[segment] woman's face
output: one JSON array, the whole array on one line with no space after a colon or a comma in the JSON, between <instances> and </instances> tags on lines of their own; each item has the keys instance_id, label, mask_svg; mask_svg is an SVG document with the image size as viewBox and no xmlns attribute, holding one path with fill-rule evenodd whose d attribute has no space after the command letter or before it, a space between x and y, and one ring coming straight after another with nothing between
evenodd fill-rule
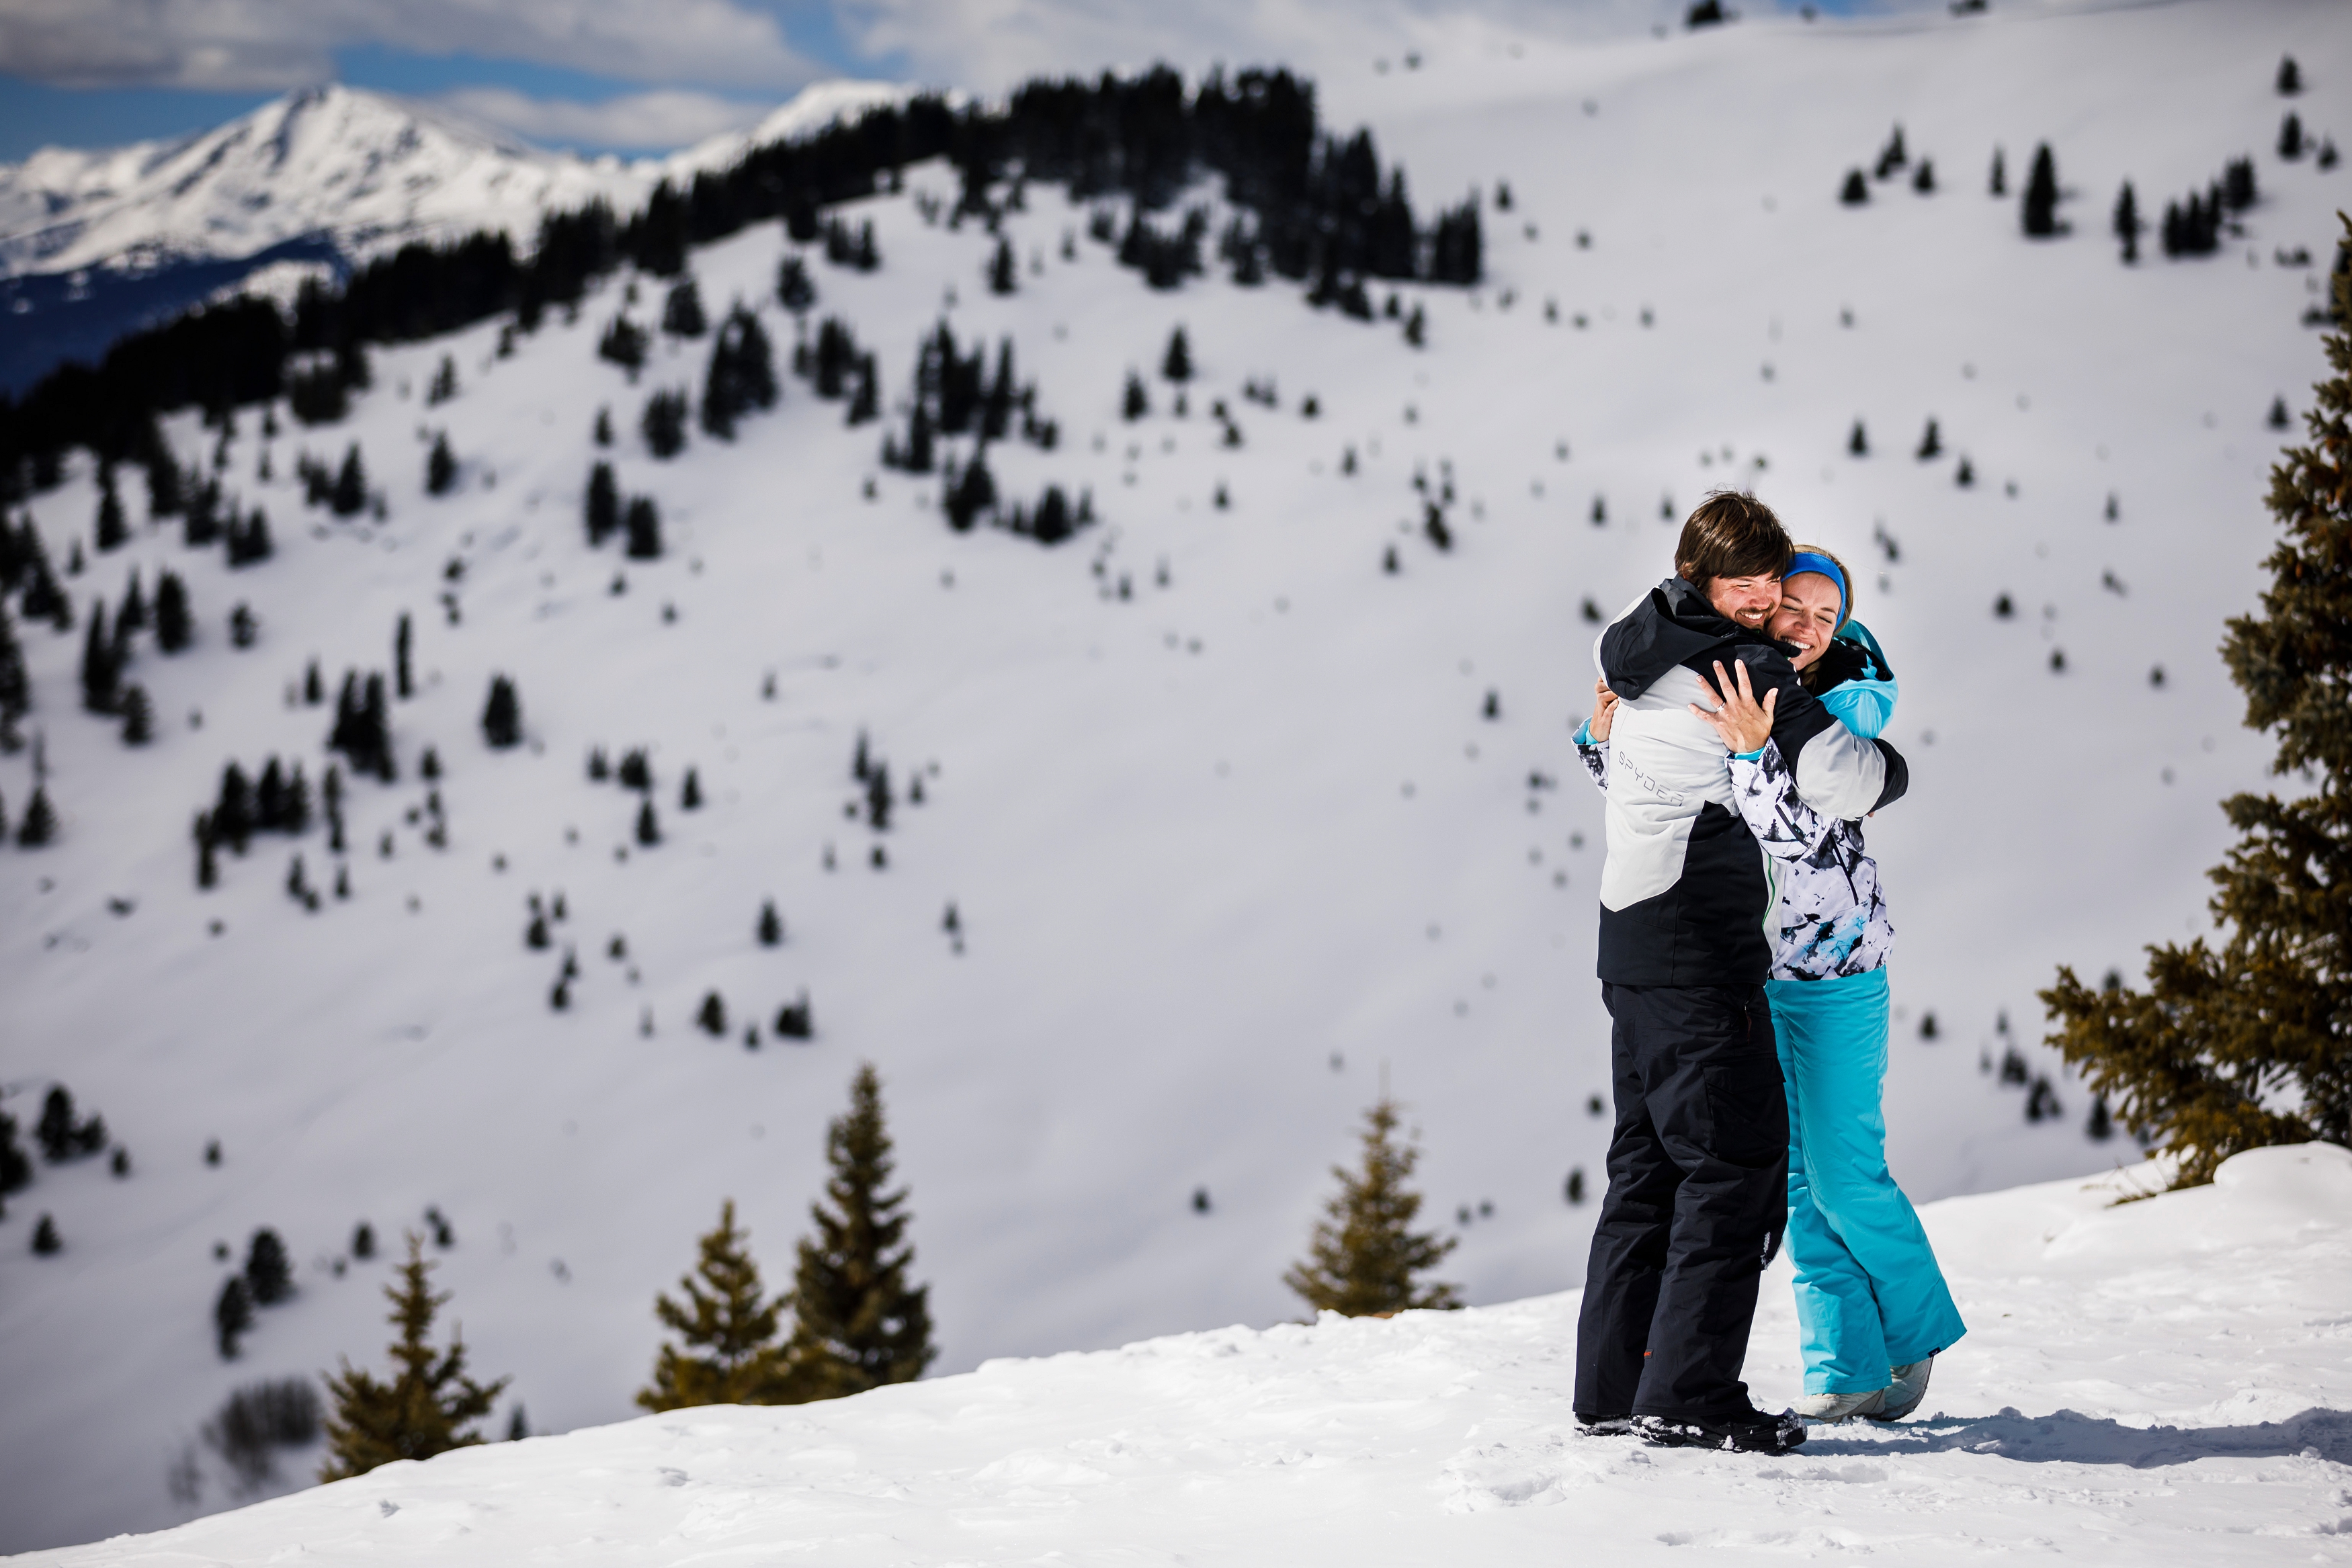
<instances>
[{"instance_id":1,"label":"woman's face","mask_svg":"<svg viewBox=\"0 0 2352 1568\"><path fill-rule=\"evenodd\" d=\"M1780 606L1766 623L1767 633L1777 640L1797 645L1801 651L1790 661L1801 671L1819 660L1841 622L1840 591L1832 580L1819 572L1804 572L1783 580Z\"/></svg>"}]
</instances>

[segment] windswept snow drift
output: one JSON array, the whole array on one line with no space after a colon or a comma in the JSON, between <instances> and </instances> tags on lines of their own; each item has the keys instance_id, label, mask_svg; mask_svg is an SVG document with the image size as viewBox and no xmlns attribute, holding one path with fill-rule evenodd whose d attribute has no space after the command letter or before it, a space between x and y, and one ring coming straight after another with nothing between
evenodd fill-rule
<instances>
[{"instance_id":1,"label":"windswept snow drift","mask_svg":"<svg viewBox=\"0 0 2352 1568\"><path fill-rule=\"evenodd\" d=\"M1106 1352L985 1364L977 1372L807 1407L698 1409L410 1463L163 1532L14 1559L51 1567L420 1562L453 1568L553 1559L577 1564L1161 1563L1543 1565L1684 1561L1686 1546L1728 1548L1738 1561L1872 1553L1906 1564L1974 1562L2013 1552L2129 1567L2352 1562L2352 1365L2345 1353L2352 1284L2352 1151L2312 1145L2254 1151L2225 1163L2212 1186L2113 1208L2130 1177L2052 1184L1931 1205L1922 1212L1971 1330L1941 1361L1920 1419L1822 1429L1786 1458L1661 1450L1578 1435L1570 1409L1577 1291L1469 1312L1182 1334ZM1785 1260L1768 1278L1748 1367L1759 1400L1777 1406L1801 1386Z\"/></svg>"},{"instance_id":2,"label":"windswept snow drift","mask_svg":"<svg viewBox=\"0 0 2352 1568\"><path fill-rule=\"evenodd\" d=\"M56 563L82 544L71 633L21 622L61 840L0 854L0 1089L20 1122L62 1081L131 1157L43 1167L0 1227L0 1550L63 1544L241 1500L215 1469L193 1506L166 1486L231 1388L380 1354L384 1263L351 1255L360 1219L389 1247L434 1204L455 1222L441 1276L480 1365L547 1431L623 1417L661 1338L650 1307L732 1195L772 1286L782 1282L856 1063L881 1070L947 1371L1296 1312L1281 1282L1384 1075L1423 1134L1426 1220L1461 1241L1444 1275L1486 1303L1576 1285L1601 1175L1607 1024L1591 976L1599 810L1569 740L1590 699L1591 622L1664 574L1675 517L1714 485L1755 484L1802 535L1843 553L1905 685L1894 728L1914 792L1871 824L1897 929L1889 1158L1916 1197L1943 1197L2131 1164L2137 1150L2084 1135L2091 1103L2042 1046L2034 994L2059 963L2135 973L2141 944L2201 929L2228 792L2263 786L2267 756L2212 650L2261 587L2273 398L2300 409L2325 362L2304 325L2352 174L2271 158L2278 56L2302 61L2315 134L2352 61L2339 5L2269 0L1868 24L1750 23L1665 41L1448 57L1347 89L1429 208L1484 185L1488 285L1397 291L1425 312L1428 344L1217 276L1154 294L1043 183L1004 218L1019 292L988 292L994 235L945 220L961 182L937 162L841 215L877 229L879 271L807 261L821 299L875 353L893 427L920 335L945 315L966 350L1009 339L1060 444L997 444L989 460L1008 497L1089 489L1101 523L1063 548L945 526L939 480L879 468L881 434L787 373L782 404L660 463L635 433L649 392L701 386L710 342L657 337L635 382L594 350L614 316L657 322L663 282L614 277L500 353L500 323L372 354L374 385L335 426L166 423L175 449L271 521L276 558L239 570L147 520L137 470L122 474L134 538L97 554L90 464L29 505ZM265 833L199 893L188 829L228 760L300 759L315 789L332 709L300 700L304 667L387 671L398 616L414 617L418 694L392 706L400 782L352 781L350 854ZM131 570L186 579L197 645L166 658L142 634L131 666L161 721L145 748L79 708L75 669L94 597L119 606ZM2122 267L2102 220L2126 176L2150 214L2252 149L2265 194L2223 256ZM796 329L773 295L788 237L772 223L694 252L706 308L753 308L784 356ZM257 1226L285 1237L300 1286L223 1363L209 1311ZM597 456L662 508L667 558L631 562L583 538L582 488ZM1980 182L1997 143L2016 183L2039 138L2054 141L2073 235L2035 245ZM340 519L303 503L295 464L358 444L385 513ZM1835 194L1897 121L1943 176L1932 197L1890 179L1857 211ZM591 747L651 748L664 844L634 844L635 795L583 776ZM846 818L861 730L901 797L887 835ZM519 684L526 744L492 753L478 722L494 673ZM1180 323L1198 370L1184 417L1155 369ZM450 495L424 494L426 452L444 430L460 466ZM526 947L527 897L562 894L551 948ZM0 758L9 821L32 793L31 748ZM817 1038L791 1044L770 1023L806 987ZM1150 418L1119 418L1128 370L1152 381ZM2062 1113L2029 1123L2027 1082L2046 1074ZM731 1023L715 1040L690 1021L715 989ZM788 927L777 949L752 935L771 896ZM298 852L320 910L283 892ZM259 623L249 650L226 634L240 602ZM29 1254L45 1211L65 1250ZM460 391L425 401L445 354ZM550 1009L567 950L583 973ZM1934 416L1943 456L1911 455Z\"/></svg>"}]
</instances>

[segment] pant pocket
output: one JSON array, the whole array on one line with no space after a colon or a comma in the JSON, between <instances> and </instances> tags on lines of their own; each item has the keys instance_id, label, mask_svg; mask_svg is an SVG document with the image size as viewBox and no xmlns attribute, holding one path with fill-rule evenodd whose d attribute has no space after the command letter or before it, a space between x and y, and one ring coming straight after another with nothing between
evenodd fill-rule
<instances>
[{"instance_id":1,"label":"pant pocket","mask_svg":"<svg viewBox=\"0 0 2352 1568\"><path fill-rule=\"evenodd\" d=\"M1738 1166L1755 1167L1786 1161L1789 1137L1788 1112L1782 1077L1776 1057L1761 1055L1711 1064L1703 1070L1712 1136L1711 1155Z\"/></svg>"}]
</instances>

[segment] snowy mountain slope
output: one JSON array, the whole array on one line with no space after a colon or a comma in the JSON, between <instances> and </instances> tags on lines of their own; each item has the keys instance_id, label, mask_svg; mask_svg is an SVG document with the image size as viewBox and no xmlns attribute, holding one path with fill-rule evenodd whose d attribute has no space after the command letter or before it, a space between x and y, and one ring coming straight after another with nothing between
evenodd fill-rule
<instances>
[{"instance_id":1,"label":"snowy mountain slope","mask_svg":"<svg viewBox=\"0 0 2352 1568\"><path fill-rule=\"evenodd\" d=\"M624 213L637 207L658 182L728 166L751 146L810 133L839 119L906 96L908 89L877 83L833 81L808 87L749 131L720 135L661 159L590 159L529 147L439 107L337 85L293 92L204 135L107 150L43 149L18 164L0 165L0 307L14 322L0 356L0 387L18 391L68 356L93 360L120 334L197 302L280 259L348 267L415 241L502 230L526 248L534 241L541 214L604 199Z\"/></svg>"},{"instance_id":2,"label":"snowy mountain slope","mask_svg":"<svg viewBox=\"0 0 2352 1568\"><path fill-rule=\"evenodd\" d=\"M150 1535L16 1559L65 1568L164 1562L377 1561L502 1563L561 1549L569 1561L640 1564L805 1552L839 1564L1037 1561L1478 1563L1675 1562L1695 1545L1755 1558L1881 1552L1915 1563L1979 1562L1990 1552L2058 1552L2087 1563L2341 1562L2352 1440L2341 1310L2352 1284L2352 1153L2315 1144L2239 1155L2210 1187L2111 1208L2117 1182L2061 1182L1930 1206L1923 1214L1972 1330L1939 1364L1922 1419L1820 1430L1787 1458L1666 1451L1578 1435L1569 1407L1577 1291L1469 1312L1201 1332L1090 1354L990 1363L971 1374L795 1409L714 1407L440 1457ZM1800 1387L1785 1261L1768 1281L1748 1366L1759 1396L1777 1403Z\"/></svg>"},{"instance_id":3,"label":"snowy mountain slope","mask_svg":"<svg viewBox=\"0 0 2352 1568\"><path fill-rule=\"evenodd\" d=\"M154 528L68 581L79 611L168 567L186 577L204 633L188 655L136 657L164 732L138 753L76 707L74 634L25 627L63 841L0 856L0 1079L20 1120L62 1079L131 1151L133 1173L47 1166L0 1226L1 1543L42 1545L181 1518L163 1476L228 1387L377 1353L382 1270L344 1257L354 1220L389 1235L436 1203L457 1223L444 1276L478 1356L549 1430L625 1416L657 1339L648 1306L732 1194L772 1279L785 1268L854 1062L882 1066L948 1370L1295 1311L1279 1284L1383 1071L1424 1133L1431 1212L1464 1239L1447 1270L1483 1303L1573 1285L1592 1208L1562 1201L1570 1170L1598 1185L1606 1030L1590 972L1597 817L1567 740L1591 685L1586 597L1612 611L1666 570L1661 502L1754 481L1803 535L1874 566L1861 604L1900 668L1915 793L1874 827L1899 931L1891 1158L1922 1197L2104 1168L2137 1152L2084 1137L2086 1101L2040 1047L2033 992L2063 961L2095 974L2194 922L2227 831L2213 802L2263 775L2212 647L2259 584L2268 404L2319 374L2306 267L2273 265L2278 247L2326 257L2344 175L2260 156L2264 198L2230 256L2121 268L2100 218L2126 174L2149 211L2273 133L2277 56L2302 60L2312 120L2352 59L2321 7L2277 3L1886 27L1766 26L1502 62L1433 60L1369 117L1423 200L1487 185L1488 287L1402 292L1427 312L1429 346L1218 277L1153 295L1045 187L1004 222L1025 264L1016 296L987 293L988 235L926 224L917 202L954 193L942 167L845 214L875 222L885 265L870 277L810 262L822 298L877 354L887 405L904 397L917 339L944 312L965 344L1010 335L1062 445L991 451L1007 495L1090 488L1101 524L1061 549L943 524L938 481L878 469L879 436L789 377L782 407L660 464L634 433L649 390L700 382L708 345L663 340L635 386L593 351L625 281L497 357L498 326L386 352L346 424L265 439L246 411L223 483L270 516L278 558L237 572ZM228 758L301 758L315 786L330 716L290 697L307 664L384 670L401 612L415 616L420 694L394 711L402 782L352 786L352 896L309 915L281 891L291 854L330 889L324 839L264 836L199 894L186 830ZM212 1249L268 1223L288 1236L303 1284L226 1364L211 1349ZM610 406L622 488L659 499L671 553L655 564L588 550L578 520L596 409ZM2053 137L2075 235L2032 246L1978 182L1997 141L2017 182L2037 135ZM770 226L694 256L713 314L740 296L790 343L772 287L787 240ZM294 459L360 443L388 517L341 524L300 504ZM1932 198L1890 181L1858 212L1834 195L1897 117L1946 178ZM883 840L842 816L861 728L898 779L939 763ZM1118 417L1125 371L1151 371L1180 321L1201 369L1186 416ZM594 747L652 747L665 844L633 846L634 798L582 774ZM87 464L31 508L60 564L98 504ZM2032 1124L1998 1075L2003 1014L2022 1061L2053 1079L2063 1116ZM493 671L519 681L530 747L493 755L476 723ZM454 497L421 493L429 434L446 428L465 468ZM808 987L819 1038L805 1048L767 1039L774 1009ZM525 949L526 895L564 893L552 949ZM1450 553L1427 542L1416 472L1440 495L1451 463ZM26 752L0 761L10 821L31 789ZM224 619L242 601L261 622L256 648L229 647ZM689 1021L715 988L733 1026L718 1042ZM791 925L780 951L751 939L764 896ZM67 1250L35 1260L24 1239L46 1210ZM567 947L583 969L562 1014L547 1005ZM427 789L447 807L447 851L424 842ZM424 406L445 351L463 391ZM191 460L213 442L184 418L169 433ZM2204 82L2195 117L2157 89ZM1946 455L1907 455L1931 414ZM677 809L688 765L710 803Z\"/></svg>"}]
</instances>

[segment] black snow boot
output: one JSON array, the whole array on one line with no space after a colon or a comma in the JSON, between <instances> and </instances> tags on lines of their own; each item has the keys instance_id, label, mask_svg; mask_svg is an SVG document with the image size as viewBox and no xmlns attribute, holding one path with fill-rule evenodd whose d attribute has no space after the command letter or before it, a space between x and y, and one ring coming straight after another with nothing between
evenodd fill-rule
<instances>
[{"instance_id":1,"label":"black snow boot","mask_svg":"<svg viewBox=\"0 0 2352 1568\"><path fill-rule=\"evenodd\" d=\"M1750 1409L1726 1416L1699 1418L1640 1416L1633 1418L1633 1427L1648 1445L1659 1447L1689 1447L1775 1454L1788 1452L1805 1441L1806 1432L1802 1421L1790 1410L1773 1416Z\"/></svg>"},{"instance_id":2,"label":"black snow boot","mask_svg":"<svg viewBox=\"0 0 2352 1568\"><path fill-rule=\"evenodd\" d=\"M1589 1437L1621 1437L1633 1435L1635 1431L1634 1418L1627 1415L1594 1414L1579 1411L1575 1414L1580 1435Z\"/></svg>"}]
</instances>

